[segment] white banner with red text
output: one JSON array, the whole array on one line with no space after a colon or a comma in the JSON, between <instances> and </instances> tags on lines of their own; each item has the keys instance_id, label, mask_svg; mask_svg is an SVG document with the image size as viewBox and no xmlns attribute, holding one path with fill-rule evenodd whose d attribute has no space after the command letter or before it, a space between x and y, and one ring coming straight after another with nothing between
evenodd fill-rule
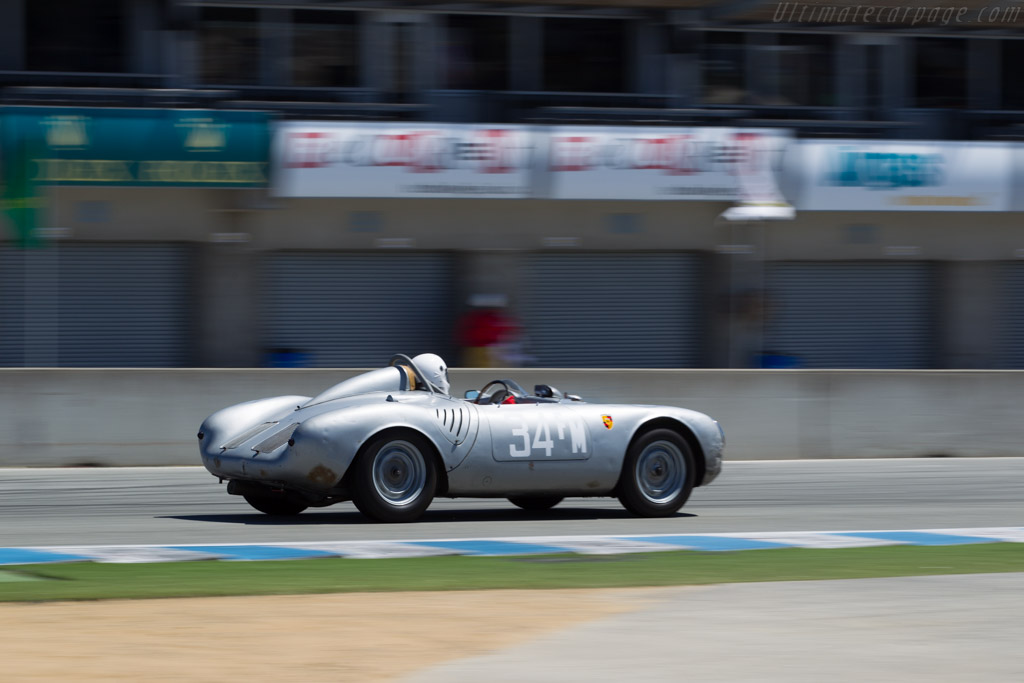
<instances>
[{"instance_id":1,"label":"white banner with red text","mask_svg":"<svg viewBox=\"0 0 1024 683\"><path fill-rule=\"evenodd\" d=\"M778 190L775 175L784 148L791 138L789 131L774 129L559 126L549 129L547 169L550 174L550 197L562 199L690 200L733 201L755 204L776 204L784 201Z\"/></svg>"},{"instance_id":2,"label":"white banner with red text","mask_svg":"<svg viewBox=\"0 0 1024 683\"><path fill-rule=\"evenodd\" d=\"M272 151L272 192L281 197L440 197L738 201L750 205L774 205L783 202L776 181L776 170L784 147L791 137L788 131L768 129L542 126L382 123L281 122L276 126Z\"/></svg>"},{"instance_id":3,"label":"white banner with red text","mask_svg":"<svg viewBox=\"0 0 1024 683\"><path fill-rule=\"evenodd\" d=\"M436 197L521 198L530 194L533 137L528 128L520 126L393 123L283 122L276 125L272 150L272 193L282 197Z\"/></svg>"}]
</instances>

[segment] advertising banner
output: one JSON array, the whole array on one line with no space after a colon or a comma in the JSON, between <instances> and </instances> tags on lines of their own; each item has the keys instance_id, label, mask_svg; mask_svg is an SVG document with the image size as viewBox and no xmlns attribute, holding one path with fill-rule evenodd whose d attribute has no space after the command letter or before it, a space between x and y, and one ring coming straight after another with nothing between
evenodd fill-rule
<instances>
[{"instance_id":1,"label":"advertising banner","mask_svg":"<svg viewBox=\"0 0 1024 683\"><path fill-rule=\"evenodd\" d=\"M5 159L15 158L22 140L42 140L29 165L32 181L40 185L96 185L254 187L266 185L269 153L268 114L261 112L228 112L204 110L116 109L82 108L6 107L0 110L0 149Z\"/></svg>"},{"instance_id":2,"label":"advertising banner","mask_svg":"<svg viewBox=\"0 0 1024 683\"><path fill-rule=\"evenodd\" d=\"M1005 211L1011 207L1011 189L1013 170L1012 147L1000 143L909 141L875 142L849 141L803 142L795 144L792 157L787 159L785 174L797 176L793 186L799 187L796 209L803 210L880 211Z\"/></svg>"},{"instance_id":3,"label":"advertising banner","mask_svg":"<svg viewBox=\"0 0 1024 683\"><path fill-rule=\"evenodd\" d=\"M274 128L272 194L283 197L443 197L512 198L529 196L530 190L533 139L527 128L518 126L387 123L282 122Z\"/></svg>"},{"instance_id":4,"label":"advertising banner","mask_svg":"<svg viewBox=\"0 0 1024 683\"><path fill-rule=\"evenodd\" d=\"M565 199L683 200L752 201L763 204L784 203L775 183L775 173L783 148L790 138L789 131L775 129L612 127L557 126L550 129L548 152L551 197Z\"/></svg>"}]
</instances>

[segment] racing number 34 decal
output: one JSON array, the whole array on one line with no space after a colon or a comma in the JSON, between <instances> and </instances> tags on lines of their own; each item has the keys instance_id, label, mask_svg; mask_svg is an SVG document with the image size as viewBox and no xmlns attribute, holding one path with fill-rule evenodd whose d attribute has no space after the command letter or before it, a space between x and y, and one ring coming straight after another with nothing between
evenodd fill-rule
<instances>
[{"instance_id":1,"label":"racing number 34 decal","mask_svg":"<svg viewBox=\"0 0 1024 683\"><path fill-rule=\"evenodd\" d=\"M564 441L568 432L571 443L571 453L587 453L587 448L585 428L582 421L576 420L568 424L562 423L551 425L546 422L541 422L536 425L532 441L530 437L530 426L523 422L517 427L512 429L513 440L509 447L509 456L514 457L529 457L536 451L543 451L544 456L551 457L555 448L555 442L552 438L552 433L556 433L558 440ZM517 439L521 439L519 448L517 446Z\"/></svg>"},{"instance_id":2,"label":"racing number 34 decal","mask_svg":"<svg viewBox=\"0 0 1024 683\"><path fill-rule=\"evenodd\" d=\"M492 425L494 437L493 444L493 454L496 460L505 461L528 459L543 460L584 460L590 457L589 434L583 419L568 409L557 407L545 407L542 415L537 408L530 406L523 410L509 409L513 406L506 406Z\"/></svg>"}]
</instances>

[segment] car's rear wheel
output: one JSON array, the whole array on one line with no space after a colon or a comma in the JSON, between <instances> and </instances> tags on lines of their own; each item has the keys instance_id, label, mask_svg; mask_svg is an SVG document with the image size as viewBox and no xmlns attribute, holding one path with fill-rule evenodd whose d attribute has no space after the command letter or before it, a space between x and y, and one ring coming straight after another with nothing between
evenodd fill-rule
<instances>
[{"instance_id":1,"label":"car's rear wheel","mask_svg":"<svg viewBox=\"0 0 1024 683\"><path fill-rule=\"evenodd\" d=\"M292 516L297 515L304 511L308 506L290 499L284 496L276 496L270 495L264 496L248 494L243 497L252 507L259 511L272 516Z\"/></svg>"},{"instance_id":2,"label":"car's rear wheel","mask_svg":"<svg viewBox=\"0 0 1024 683\"><path fill-rule=\"evenodd\" d=\"M562 501L564 497L556 496L510 496L508 499L511 503L525 510L532 511L544 511L552 508Z\"/></svg>"},{"instance_id":3,"label":"car's rear wheel","mask_svg":"<svg viewBox=\"0 0 1024 683\"><path fill-rule=\"evenodd\" d=\"M620 478L618 497L623 506L633 514L646 517L659 517L671 515L680 509L690 496L694 485L695 471L692 449L681 435L671 429L654 429L636 439L627 452Z\"/></svg>"},{"instance_id":4,"label":"car's rear wheel","mask_svg":"<svg viewBox=\"0 0 1024 683\"><path fill-rule=\"evenodd\" d=\"M354 504L366 516L380 522L410 522L418 518L431 503L436 488L437 474L432 445L423 437L413 432L392 433L377 437L370 442L357 460L352 497Z\"/></svg>"}]
</instances>

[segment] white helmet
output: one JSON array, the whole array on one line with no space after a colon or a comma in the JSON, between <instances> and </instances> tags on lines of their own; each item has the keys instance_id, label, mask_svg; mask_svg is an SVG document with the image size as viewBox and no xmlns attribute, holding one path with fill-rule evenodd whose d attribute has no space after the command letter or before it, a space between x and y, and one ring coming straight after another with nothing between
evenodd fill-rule
<instances>
[{"instance_id":1,"label":"white helmet","mask_svg":"<svg viewBox=\"0 0 1024 683\"><path fill-rule=\"evenodd\" d=\"M426 353L418 355L412 359L416 366L424 375L427 381L432 384L445 395L449 395L450 391L450 385L448 371L448 367L444 360L439 356L431 353Z\"/></svg>"}]
</instances>

